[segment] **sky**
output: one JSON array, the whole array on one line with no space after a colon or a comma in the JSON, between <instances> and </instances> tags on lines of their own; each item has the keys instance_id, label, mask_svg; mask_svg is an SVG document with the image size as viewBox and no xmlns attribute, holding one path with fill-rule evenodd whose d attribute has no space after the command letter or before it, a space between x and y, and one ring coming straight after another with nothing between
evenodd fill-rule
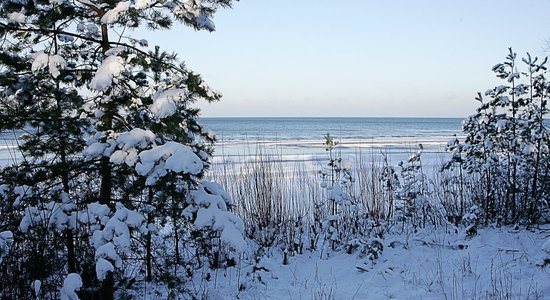
<instances>
[{"instance_id":1,"label":"sky","mask_svg":"<svg viewBox=\"0 0 550 300\"><path fill-rule=\"evenodd\" d=\"M169 32L156 32L147 36L150 44L159 45L165 50L176 52L189 68L201 74L210 86L222 92L224 96L220 102L199 104L203 116L250 117L290 117L294 116L375 117L398 116L435 117L464 117L474 112L477 104L474 98L478 92L502 84L491 71L492 66L504 60L510 46L521 56L528 52L535 56L550 55L546 45L550 35L550 0L387 0L339 1L317 0L242 0L229 9L221 9L214 17L216 32L196 31L184 26L176 26Z\"/></svg>"}]
</instances>

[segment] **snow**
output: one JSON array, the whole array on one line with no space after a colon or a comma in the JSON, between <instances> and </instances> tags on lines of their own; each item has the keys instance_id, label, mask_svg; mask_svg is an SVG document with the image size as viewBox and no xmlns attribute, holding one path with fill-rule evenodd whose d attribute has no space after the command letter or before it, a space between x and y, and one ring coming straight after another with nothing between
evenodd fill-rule
<instances>
[{"instance_id":1,"label":"snow","mask_svg":"<svg viewBox=\"0 0 550 300\"><path fill-rule=\"evenodd\" d=\"M504 119L501 119L496 122L496 127L498 132L503 132L507 127L508 121Z\"/></svg>"},{"instance_id":2,"label":"snow","mask_svg":"<svg viewBox=\"0 0 550 300\"><path fill-rule=\"evenodd\" d=\"M31 71L36 72L43 69L47 66L50 74L56 79L60 74L59 69L66 68L66 62L64 58L59 55L49 55L42 51L34 53L31 54L32 65L31 66Z\"/></svg>"},{"instance_id":3,"label":"snow","mask_svg":"<svg viewBox=\"0 0 550 300\"><path fill-rule=\"evenodd\" d=\"M63 42L72 42L76 39L74 37L70 35L61 34L57 36L60 41Z\"/></svg>"},{"instance_id":4,"label":"snow","mask_svg":"<svg viewBox=\"0 0 550 300\"><path fill-rule=\"evenodd\" d=\"M98 279L102 281L106 278L108 272L114 272L114 268L112 264L108 261L106 259L100 258L96 260L96 274Z\"/></svg>"},{"instance_id":5,"label":"snow","mask_svg":"<svg viewBox=\"0 0 550 300\"><path fill-rule=\"evenodd\" d=\"M40 293L41 287L42 284L40 280L35 280L31 286L32 290L33 288L34 294L35 295L37 295L37 297Z\"/></svg>"},{"instance_id":6,"label":"snow","mask_svg":"<svg viewBox=\"0 0 550 300\"><path fill-rule=\"evenodd\" d=\"M247 244L243 237L244 231L244 223L232 213L227 210L227 204L231 203L231 199L227 193L222 189L220 185L210 182L204 182L191 192L191 196L194 202L197 206L201 206L197 211L194 226L198 228L208 228L220 232L220 240L231 247L238 252L245 252Z\"/></svg>"},{"instance_id":7,"label":"snow","mask_svg":"<svg viewBox=\"0 0 550 300\"><path fill-rule=\"evenodd\" d=\"M10 231L3 231L5 232L0 232L0 239L2 239L4 241L8 241L12 239L13 239L13 233Z\"/></svg>"},{"instance_id":8,"label":"snow","mask_svg":"<svg viewBox=\"0 0 550 300\"><path fill-rule=\"evenodd\" d=\"M339 184L337 184L331 187L331 191L329 199L332 200L336 201L335 202L340 204L343 203L344 199L346 196L341 187Z\"/></svg>"},{"instance_id":9,"label":"snow","mask_svg":"<svg viewBox=\"0 0 550 300\"><path fill-rule=\"evenodd\" d=\"M227 205L232 205L233 201L230 195L223 188L219 183L207 181L202 181L200 186L204 187L205 191L209 193L210 194L220 196Z\"/></svg>"},{"instance_id":10,"label":"snow","mask_svg":"<svg viewBox=\"0 0 550 300\"><path fill-rule=\"evenodd\" d=\"M78 23L77 28L78 31L83 32L88 36L93 36L99 33L99 29L95 24L91 23L86 24L84 23ZM88 4L92 5L94 4L90 3Z\"/></svg>"},{"instance_id":11,"label":"snow","mask_svg":"<svg viewBox=\"0 0 550 300\"><path fill-rule=\"evenodd\" d=\"M184 89L170 89L168 90L160 91L156 92L153 96L153 103L149 107L149 109L153 114L156 118L165 118L170 116L176 113L177 107L176 102L185 98L187 91Z\"/></svg>"},{"instance_id":12,"label":"snow","mask_svg":"<svg viewBox=\"0 0 550 300\"><path fill-rule=\"evenodd\" d=\"M68 228L76 229L76 217L70 212L75 209L75 205L72 201L68 200L65 202L56 202L52 201L36 206L27 207L24 211L24 214L19 226L19 230L26 233L30 227L38 224L45 225L49 228L53 228L62 231Z\"/></svg>"},{"instance_id":13,"label":"snow","mask_svg":"<svg viewBox=\"0 0 550 300\"><path fill-rule=\"evenodd\" d=\"M116 140L119 145L122 146L122 150L126 151L136 147L140 148L144 148L150 144L155 140L156 136L154 133L149 130L144 130L139 128L135 128L130 131L123 133L118 136Z\"/></svg>"},{"instance_id":14,"label":"snow","mask_svg":"<svg viewBox=\"0 0 550 300\"><path fill-rule=\"evenodd\" d=\"M79 215L79 221L83 223L93 223L106 224L108 221L108 216L110 212L110 208L104 204L94 203L90 203L87 207L87 211Z\"/></svg>"},{"instance_id":15,"label":"snow","mask_svg":"<svg viewBox=\"0 0 550 300\"><path fill-rule=\"evenodd\" d=\"M33 191L32 187L25 185L21 185L23 186L18 186L13 189L13 193L17 196L12 205L15 207L18 207L23 199L24 199L31 196L33 192Z\"/></svg>"},{"instance_id":16,"label":"snow","mask_svg":"<svg viewBox=\"0 0 550 300\"><path fill-rule=\"evenodd\" d=\"M91 81L89 85L90 89L99 91L103 91L109 88L116 80L116 79L125 69L124 58L114 55L110 55L112 56L107 56L98 69Z\"/></svg>"},{"instance_id":17,"label":"snow","mask_svg":"<svg viewBox=\"0 0 550 300\"><path fill-rule=\"evenodd\" d=\"M95 254L97 275L102 281L105 277L107 272L114 272L114 267L118 268L122 267L122 259L118 253L130 254L131 248L131 237L130 228L141 230L142 233L146 233L148 229L145 223L145 219L141 213L127 209L124 205L117 203L116 207L116 211L110 218L107 216L110 211L106 205L101 205L96 203L88 205L88 214L92 217L83 218L79 221L86 221L90 222L99 221L105 226L101 229L97 228L92 235L91 241L96 250Z\"/></svg>"},{"instance_id":18,"label":"snow","mask_svg":"<svg viewBox=\"0 0 550 300\"><path fill-rule=\"evenodd\" d=\"M343 169L350 170L352 169L353 165L351 161L347 159L343 159L342 161L342 165Z\"/></svg>"},{"instance_id":19,"label":"snow","mask_svg":"<svg viewBox=\"0 0 550 300\"><path fill-rule=\"evenodd\" d=\"M484 124L488 124L489 120L489 117L485 115L484 115L480 117L478 121L478 122L480 125Z\"/></svg>"},{"instance_id":20,"label":"snow","mask_svg":"<svg viewBox=\"0 0 550 300\"><path fill-rule=\"evenodd\" d=\"M96 253L96 257L103 257L103 255L107 255L105 257L113 260L118 267L121 262L119 257L114 251L114 247L116 244L117 249L125 250L129 250L130 244L130 232L128 226L119 220L115 218L111 218L108 222L103 230L96 230L93 235L93 241L95 246L102 245L97 248ZM104 241L112 241L105 244L101 245ZM113 252L107 251L112 248Z\"/></svg>"},{"instance_id":21,"label":"snow","mask_svg":"<svg viewBox=\"0 0 550 300\"><path fill-rule=\"evenodd\" d=\"M0 196L6 197L7 195L7 193L9 189L9 185L7 184L1 184L0 187Z\"/></svg>"},{"instance_id":22,"label":"snow","mask_svg":"<svg viewBox=\"0 0 550 300\"><path fill-rule=\"evenodd\" d=\"M199 228L208 227L212 227L212 229L221 231L225 231L229 227L233 227L227 230L234 229L242 234L244 227L241 220L237 218L231 213L226 211L213 203L206 208L200 208L197 212L197 216L194 225ZM232 232L227 233L231 234Z\"/></svg>"},{"instance_id":23,"label":"snow","mask_svg":"<svg viewBox=\"0 0 550 300\"><path fill-rule=\"evenodd\" d=\"M88 146L84 149L83 154L86 159L89 159L103 155L108 145L104 143L96 142Z\"/></svg>"},{"instance_id":24,"label":"snow","mask_svg":"<svg viewBox=\"0 0 550 300\"><path fill-rule=\"evenodd\" d=\"M243 237L243 232L238 230L236 226L231 226L235 224L227 223L222 227L224 227L221 233L220 238L221 241L230 246L237 252L241 253L245 251L247 245Z\"/></svg>"},{"instance_id":25,"label":"snow","mask_svg":"<svg viewBox=\"0 0 550 300\"><path fill-rule=\"evenodd\" d=\"M24 14L18 12L15 12L8 14L8 20L13 23L17 23L22 24L26 23L26 18Z\"/></svg>"},{"instance_id":26,"label":"snow","mask_svg":"<svg viewBox=\"0 0 550 300\"><path fill-rule=\"evenodd\" d=\"M257 263L232 274L244 274L238 280L245 289L240 291L231 284L238 279L229 276L217 278L217 291L228 299L234 298L247 299L465 299L545 299L550 293L550 268L535 265L535 258L539 256L542 233L508 228L479 230L479 235L467 240L458 240L458 234L445 232L441 229L426 229L414 234L391 233L379 240L383 245L383 250L378 258L372 260L357 253L334 252L321 258L319 252L306 251L301 255L289 256L289 265L283 265L283 252L276 250L260 257ZM452 246L462 244L463 248Z\"/></svg>"},{"instance_id":27,"label":"snow","mask_svg":"<svg viewBox=\"0 0 550 300\"><path fill-rule=\"evenodd\" d=\"M198 27L201 28L206 29L210 31L214 31L215 29L215 25L213 21L207 16L203 14L195 18L195 21Z\"/></svg>"},{"instance_id":28,"label":"snow","mask_svg":"<svg viewBox=\"0 0 550 300\"><path fill-rule=\"evenodd\" d=\"M54 55L49 57L49 64L48 62L49 70L50 74L55 78L57 78L60 74L59 68L65 68L66 66L66 62L64 58L59 55Z\"/></svg>"},{"instance_id":29,"label":"snow","mask_svg":"<svg viewBox=\"0 0 550 300\"><path fill-rule=\"evenodd\" d=\"M99 32L99 27L93 23L90 23L86 25L86 30L87 30L89 34L95 34Z\"/></svg>"},{"instance_id":30,"label":"snow","mask_svg":"<svg viewBox=\"0 0 550 300\"><path fill-rule=\"evenodd\" d=\"M527 144L523 144L522 149L523 154L528 155L529 155L536 152L537 150L536 145L532 143L525 143Z\"/></svg>"},{"instance_id":31,"label":"snow","mask_svg":"<svg viewBox=\"0 0 550 300\"><path fill-rule=\"evenodd\" d=\"M8 251L8 249L10 245L13 240L13 233L10 231L2 231L4 232L0 232L0 262L1 262L3 257Z\"/></svg>"},{"instance_id":32,"label":"snow","mask_svg":"<svg viewBox=\"0 0 550 300\"><path fill-rule=\"evenodd\" d=\"M515 80L520 78L520 74L516 72L512 73L511 73L508 78L508 80L507 78L508 82L513 82Z\"/></svg>"},{"instance_id":33,"label":"snow","mask_svg":"<svg viewBox=\"0 0 550 300\"><path fill-rule=\"evenodd\" d=\"M103 259L109 259L109 260L114 262L117 267L120 267L122 264L122 260L115 250L115 246L113 243L109 242L97 248L95 256L96 260Z\"/></svg>"},{"instance_id":34,"label":"snow","mask_svg":"<svg viewBox=\"0 0 550 300\"><path fill-rule=\"evenodd\" d=\"M109 161L115 164L120 164L124 163L127 156L127 154L125 151L121 150L117 150L112 154Z\"/></svg>"},{"instance_id":35,"label":"snow","mask_svg":"<svg viewBox=\"0 0 550 300\"><path fill-rule=\"evenodd\" d=\"M129 150L125 158L125 163L129 166L133 166L137 163L138 159L138 153L136 149L133 149Z\"/></svg>"},{"instance_id":36,"label":"snow","mask_svg":"<svg viewBox=\"0 0 550 300\"><path fill-rule=\"evenodd\" d=\"M102 24L111 24L117 22L121 15L125 12L130 8L130 4L129 0L124 2L119 2L113 9L109 10L102 16L101 21Z\"/></svg>"},{"instance_id":37,"label":"snow","mask_svg":"<svg viewBox=\"0 0 550 300\"><path fill-rule=\"evenodd\" d=\"M183 4L183 12L179 6L175 6L174 9L174 13L176 14L180 14L185 13L185 14L197 17L201 14L200 8L201 6L201 1L199 0L184 0L182 4Z\"/></svg>"},{"instance_id":38,"label":"snow","mask_svg":"<svg viewBox=\"0 0 550 300\"><path fill-rule=\"evenodd\" d=\"M211 139L215 139L216 135L214 131L205 126L201 124L202 126L201 133L205 135L209 138Z\"/></svg>"},{"instance_id":39,"label":"snow","mask_svg":"<svg viewBox=\"0 0 550 300\"><path fill-rule=\"evenodd\" d=\"M193 174L197 174L202 171L203 167L202 161L190 148L182 147L178 147L166 161L166 169L176 172L180 172ZM141 154L139 158L142 158Z\"/></svg>"},{"instance_id":40,"label":"snow","mask_svg":"<svg viewBox=\"0 0 550 300\"><path fill-rule=\"evenodd\" d=\"M550 236L549 239L548 237L546 241L542 246L542 250L546 252L549 256L550 254Z\"/></svg>"},{"instance_id":41,"label":"snow","mask_svg":"<svg viewBox=\"0 0 550 300\"><path fill-rule=\"evenodd\" d=\"M126 47L120 46L116 47L113 47L107 50L105 53L106 56L116 56L120 54L125 52L126 51Z\"/></svg>"},{"instance_id":42,"label":"snow","mask_svg":"<svg viewBox=\"0 0 550 300\"><path fill-rule=\"evenodd\" d=\"M125 207L121 203L117 203L116 207L116 211L113 217L113 219L115 219L119 221L124 223L127 227L135 228L139 228L143 223L145 219L142 214L136 211L130 210Z\"/></svg>"},{"instance_id":43,"label":"snow","mask_svg":"<svg viewBox=\"0 0 550 300\"><path fill-rule=\"evenodd\" d=\"M83 285L81 277L77 274L76 273L72 273L67 275L64 281L63 287L60 292L60 299L63 300L75 300L79 299L78 295L76 293Z\"/></svg>"},{"instance_id":44,"label":"snow","mask_svg":"<svg viewBox=\"0 0 550 300\"><path fill-rule=\"evenodd\" d=\"M148 8L152 3L152 1L150 0L136 0L135 3L134 7L137 9L139 9Z\"/></svg>"},{"instance_id":45,"label":"snow","mask_svg":"<svg viewBox=\"0 0 550 300\"><path fill-rule=\"evenodd\" d=\"M176 142L167 142L166 144L154 147L152 149L143 151L139 154L139 158L140 162L136 164L135 170L139 175L148 176L146 183L148 185L152 185L157 182L158 179L166 175L168 171L191 174L195 175L200 173L203 169L203 162L193 151L190 147Z\"/></svg>"},{"instance_id":46,"label":"snow","mask_svg":"<svg viewBox=\"0 0 550 300\"><path fill-rule=\"evenodd\" d=\"M137 42L141 45L140 46L144 47L148 47L149 43L146 39L141 39Z\"/></svg>"},{"instance_id":47,"label":"snow","mask_svg":"<svg viewBox=\"0 0 550 300\"><path fill-rule=\"evenodd\" d=\"M48 55L42 51L39 52L31 54L32 63L31 68L33 72L37 71L43 68L47 65L48 61Z\"/></svg>"},{"instance_id":48,"label":"snow","mask_svg":"<svg viewBox=\"0 0 550 300\"><path fill-rule=\"evenodd\" d=\"M202 83L201 81L200 87L205 90L208 97L214 97L218 95L220 96L222 95L221 92L213 90L210 86L206 84L207 83L203 81Z\"/></svg>"}]
</instances>

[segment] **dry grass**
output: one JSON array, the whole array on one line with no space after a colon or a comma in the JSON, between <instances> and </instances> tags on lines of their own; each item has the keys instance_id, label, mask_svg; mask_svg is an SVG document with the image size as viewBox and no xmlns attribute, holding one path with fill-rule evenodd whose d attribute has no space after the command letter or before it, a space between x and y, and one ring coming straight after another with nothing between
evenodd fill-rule
<instances>
[{"instance_id":1,"label":"dry grass","mask_svg":"<svg viewBox=\"0 0 550 300\"><path fill-rule=\"evenodd\" d=\"M322 187L319 172L326 163L317 161L286 161L280 153L267 153L262 147L256 146L256 153L237 157L224 157L212 167L211 179L222 184L235 201L235 211L245 222L247 236L261 246L267 248L275 246L286 251L291 255L306 248L315 249L327 226L326 221L331 212L327 189ZM370 234L373 228L384 224L388 226L399 224L401 228L406 228L408 220L404 211L403 202L398 199L397 187L389 184L387 171L393 168L394 172L399 172L398 167L389 165L387 156L373 153L363 153L359 151L352 156L352 176L351 187L348 191L352 204L348 206L338 205L338 238L343 243L355 238ZM472 187L463 180L458 182L456 174L435 172L429 176L425 176L426 168L422 168L422 176L427 178L428 189L431 191L428 208L414 211L415 218L423 221L420 226L446 224L453 218L459 220L469 203L465 198Z\"/></svg>"}]
</instances>

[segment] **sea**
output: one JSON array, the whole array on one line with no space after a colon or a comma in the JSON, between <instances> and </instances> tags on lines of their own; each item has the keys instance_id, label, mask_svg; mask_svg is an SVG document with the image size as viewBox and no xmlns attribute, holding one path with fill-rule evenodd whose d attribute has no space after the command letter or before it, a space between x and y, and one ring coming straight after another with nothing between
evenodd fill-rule
<instances>
[{"instance_id":1,"label":"sea","mask_svg":"<svg viewBox=\"0 0 550 300\"><path fill-rule=\"evenodd\" d=\"M417 151L421 144L424 154L444 154L447 142L457 136L462 137L461 125L462 119L458 118L416 118L394 117L355 117L351 118L329 117L311 117L306 118L296 117L205 117L198 120L217 135L214 154L215 161L231 161L259 155L267 155L284 161L303 160L322 160L327 156L325 137L328 133L337 144L335 150L343 156L355 155L359 153L366 155L386 154L399 157ZM2 132L0 136L0 164L4 165L20 156L15 149L18 135L11 132Z\"/></svg>"},{"instance_id":2,"label":"sea","mask_svg":"<svg viewBox=\"0 0 550 300\"><path fill-rule=\"evenodd\" d=\"M462 118L420 118L388 117L338 118L334 117L304 118L284 117L286 118L201 118L201 122L216 133L218 141L215 147L215 156L225 158L248 156L259 154L273 154L280 159L289 160L309 160L323 159L326 155L325 135L329 134L337 144L336 149L342 155L370 154L375 155L382 153L395 156L400 156L417 151L421 146L424 153L437 154L444 154L449 140L462 136Z\"/></svg>"}]
</instances>

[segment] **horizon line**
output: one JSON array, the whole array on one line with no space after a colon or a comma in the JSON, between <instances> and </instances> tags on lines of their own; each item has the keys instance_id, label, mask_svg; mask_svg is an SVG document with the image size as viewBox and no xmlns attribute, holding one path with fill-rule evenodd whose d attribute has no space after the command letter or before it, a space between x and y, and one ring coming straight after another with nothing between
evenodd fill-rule
<instances>
[{"instance_id":1,"label":"horizon line","mask_svg":"<svg viewBox=\"0 0 550 300\"><path fill-rule=\"evenodd\" d=\"M468 116L461 117L455 116L292 116L294 115L286 116L268 116L264 115L254 116L215 116L209 115L211 116L199 116L199 118L305 118L363 118L425 118L456 119L464 119Z\"/></svg>"}]
</instances>

